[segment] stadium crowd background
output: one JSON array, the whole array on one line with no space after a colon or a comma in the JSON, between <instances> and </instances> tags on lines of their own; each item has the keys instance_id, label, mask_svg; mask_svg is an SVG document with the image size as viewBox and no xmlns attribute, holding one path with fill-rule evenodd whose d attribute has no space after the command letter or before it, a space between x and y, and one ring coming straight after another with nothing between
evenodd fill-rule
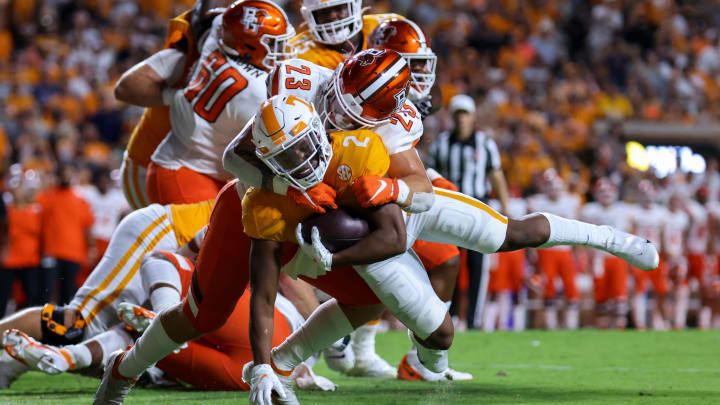
<instances>
[{"instance_id":1,"label":"stadium crowd background","mask_svg":"<svg viewBox=\"0 0 720 405\"><path fill-rule=\"evenodd\" d=\"M630 119L705 124L720 116L720 31L720 4L715 2L670 0L566 0L426 0L364 1L375 12L396 12L415 20L432 37L432 47L438 56L437 79L445 104L455 94L469 94L477 101L477 127L489 130L501 149L504 173L515 196L527 196L542 191L542 172L553 167L567 183L569 191L591 199L590 187L595 179L608 176L619 188L621 199L632 202L641 179L650 179L659 187L661 200L677 190L690 197L703 184L710 199L717 199L720 181L716 160L709 158L706 173L692 177L679 172L658 180L651 171L641 172L626 165L625 141L619 122ZM61 171L85 194L110 173L116 181L124 147L143 110L115 101L112 86L124 71L162 46L168 19L192 6L194 1L147 0L131 1L93 0L0 0L0 171L6 202L22 193L31 197L52 187ZM420 149L426 148L437 133L453 124L450 114L444 108L426 121L426 133ZM301 23L300 0L281 2L296 27ZM97 260L97 249L87 248L86 268ZM598 120L610 121L609 131L598 132L593 129ZM39 267L43 248L39 242L31 256Z\"/></svg>"}]
</instances>

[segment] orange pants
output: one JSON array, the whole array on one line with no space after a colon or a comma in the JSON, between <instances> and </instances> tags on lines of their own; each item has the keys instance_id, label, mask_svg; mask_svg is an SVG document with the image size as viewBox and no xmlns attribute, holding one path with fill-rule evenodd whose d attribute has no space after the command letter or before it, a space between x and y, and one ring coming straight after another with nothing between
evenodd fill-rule
<instances>
[{"instance_id":1,"label":"orange pants","mask_svg":"<svg viewBox=\"0 0 720 405\"><path fill-rule=\"evenodd\" d=\"M555 280L559 274L562 280L566 298L572 300L579 298L579 293L575 281L575 269L571 250L547 249L538 249L537 253L538 257L538 265L545 278L545 285L544 298L548 299L552 299L556 297Z\"/></svg>"},{"instance_id":2,"label":"orange pants","mask_svg":"<svg viewBox=\"0 0 720 405\"><path fill-rule=\"evenodd\" d=\"M687 256L688 270L687 276L684 281L685 284L692 278L696 278L701 288L705 286L706 282L705 278L706 266L706 256L702 254L693 254L689 253Z\"/></svg>"},{"instance_id":3,"label":"orange pants","mask_svg":"<svg viewBox=\"0 0 720 405\"><path fill-rule=\"evenodd\" d=\"M416 240L416 241L412 248L421 260L426 270L429 271L443 264L452 258L457 257L460 253L459 249L455 246L446 244Z\"/></svg>"},{"instance_id":4,"label":"orange pants","mask_svg":"<svg viewBox=\"0 0 720 405\"><path fill-rule=\"evenodd\" d=\"M669 279L668 269L664 262L661 260L657 269L650 271L645 271L632 267L632 272L635 283L634 290L635 294L646 292L648 279L652 283L653 289L657 294L666 294L669 289L668 285Z\"/></svg>"},{"instance_id":5,"label":"orange pants","mask_svg":"<svg viewBox=\"0 0 720 405\"><path fill-rule=\"evenodd\" d=\"M524 249L510 252L501 252L496 254L497 266L490 269L490 275L488 289L489 292L496 293L504 291L519 291L523 283L526 260Z\"/></svg>"},{"instance_id":6,"label":"orange pants","mask_svg":"<svg viewBox=\"0 0 720 405\"><path fill-rule=\"evenodd\" d=\"M178 204L195 203L215 198L218 193L225 183L208 176L183 167L177 170L166 169L152 162L148 166L146 182L147 193L151 203L166 204Z\"/></svg>"},{"instance_id":7,"label":"orange pants","mask_svg":"<svg viewBox=\"0 0 720 405\"><path fill-rule=\"evenodd\" d=\"M210 217L207 232L198 256L189 293L183 303L184 313L198 331L211 331L220 327L228 320L236 306L237 301L243 296L249 281L249 271L248 260L250 253L251 239L244 232L241 219L242 206L240 197L236 191L235 181L225 185L218 195ZM364 281L353 268L343 266L315 279L302 277L307 282L334 297L341 303L348 305L374 305L380 302ZM289 261L298 245L286 243L284 249L284 261Z\"/></svg>"},{"instance_id":8,"label":"orange pants","mask_svg":"<svg viewBox=\"0 0 720 405\"><path fill-rule=\"evenodd\" d=\"M602 276L594 278L594 285L595 299L597 303L603 303L608 300L623 300L627 299L627 287L628 265L623 259L612 256L604 258L604 270Z\"/></svg>"},{"instance_id":9,"label":"orange pants","mask_svg":"<svg viewBox=\"0 0 720 405\"><path fill-rule=\"evenodd\" d=\"M249 390L249 386L242 381L242 369L244 364L253 360L249 335L250 294L244 294L237 302L233 311L225 324L218 329L196 340L189 342L188 347L177 354L172 354L166 357L158 363L158 367L167 373L170 377L190 384L197 389L204 390ZM275 308L274 315L274 325L272 347L279 345L293 332L283 314ZM186 295L191 279L192 270L183 270L166 252L162 252L171 260L180 274L183 286L183 295Z\"/></svg>"}]
</instances>

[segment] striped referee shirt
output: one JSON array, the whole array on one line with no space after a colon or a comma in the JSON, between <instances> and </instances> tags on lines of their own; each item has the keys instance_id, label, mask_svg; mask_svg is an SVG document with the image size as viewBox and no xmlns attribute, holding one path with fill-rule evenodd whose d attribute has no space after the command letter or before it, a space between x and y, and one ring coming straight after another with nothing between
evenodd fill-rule
<instances>
[{"instance_id":1,"label":"striped referee shirt","mask_svg":"<svg viewBox=\"0 0 720 405\"><path fill-rule=\"evenodd\" d=\"M428 166L434 168L444 177L458 186L461 192L482 200L486 198L490 190L487 174L496 169L501 169L501 158L496 143L484 131L477 131L465 141L458 141L454 133L447 131L438 135L437 139L431 144L427 159Z\"/></svg>"}]
</instances>

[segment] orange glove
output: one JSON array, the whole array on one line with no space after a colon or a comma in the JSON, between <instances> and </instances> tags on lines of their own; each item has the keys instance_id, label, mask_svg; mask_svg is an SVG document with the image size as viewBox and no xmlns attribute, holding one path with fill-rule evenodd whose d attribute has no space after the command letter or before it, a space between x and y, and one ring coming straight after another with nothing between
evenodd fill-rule
<instances>
[{"instance_id":1,"label":"orange glove","mask_svg":"<svg viewBox=\"0 0 720 405\"><path fill-rule=\"evenodd\" d=\"M458 187L448 180L442 177L439 177L432 181L432 185L435 187L449 190L454 191L459 191Z\"/></svg>"},{"instance_id":2,"label":"orange glove","mask_svg":"<svg viewBox=\"0 0 720 405\"><path fill-rule=\"evenodd\" d=\"M338 209L336 202L335 204L336 193L334 189L325 183L320 183L307 190L304 193L292 187L288 187L287 196L290 198L299 206L310 209L318 213L326 213L325 207L333 209Z\"/></svg>"},{"instance_id":3,"label":"orange glove","mask_svg":"<svg viewBox=\"0 0 720 405\"><path fill-rule=\"evenodd\" d=\"M357 200L364 208L381 205L390 202L394 202L398 198L399 192L398 180L396 179L368 175L359 177L352 185L353 191Z\"/></svg>"}]
</instances>

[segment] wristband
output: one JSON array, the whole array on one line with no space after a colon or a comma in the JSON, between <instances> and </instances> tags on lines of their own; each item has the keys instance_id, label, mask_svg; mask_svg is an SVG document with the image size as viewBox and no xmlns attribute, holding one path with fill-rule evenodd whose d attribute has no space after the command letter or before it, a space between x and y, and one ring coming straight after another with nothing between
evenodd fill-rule
<instances>
[{"instance_id":1,"label":"wristband","mask_svg":"<svg viewBox=\"0 0 720 405\"><path fill-rule=\"evenodd\" d=\"M410 193L410 189L408 185L401 179L397 179L398 189L398 196L395 201L398 203L402 204L406 202Z\"/></svg>"},{"instance_id":2,"label":"wristband","mask_svg":"<svg viewBox=\"0 0 720 405\"><path fill-rule=\"evenodd\" d=\"M443 178L442 177L439 172L432 168L428 168L426 171L428 179L432 182L433 181L439 178Z\"/></svg>"}]
</instances>

